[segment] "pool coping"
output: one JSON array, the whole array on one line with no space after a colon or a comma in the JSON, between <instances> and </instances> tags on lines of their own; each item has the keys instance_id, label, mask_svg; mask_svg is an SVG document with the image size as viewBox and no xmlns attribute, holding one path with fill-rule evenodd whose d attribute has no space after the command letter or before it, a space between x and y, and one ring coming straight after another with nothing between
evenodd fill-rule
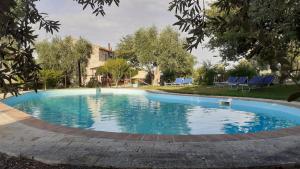
<instances>
[{"instance_id":1,"label":"pool coping","mask_svg":"<svg viewBox=\"0 0 300 169\"><path fill-rule=\"evenodd\" d=\"M152 141L175 142L207 142L230 141L255 140L262 139L277 138L295 135L300 135L300 126L290 128L286 128L273 131L264 131L256 133L242 134L214 134L192 135L166 135L144 134L138 134L122 133L101 131L97 131L61 126L48 123L42 120L37 119L26 113L11 107L0 102L0 113L4 113L15 120L20 122L28 126L40 129L63 134L67 134L77 136L82 136L92 138L98 138L119 140L140 141ZM153 93L167 94L202 97L219 98L231 98L243 100L260 101L279 104L289 106L300 108L300 103L291 103L282 101L266 99L247 98L239 97L213 96L204 96L192 94L182 94L174 93L152 90L145 90Z\"/></svg>"}]
</instances>

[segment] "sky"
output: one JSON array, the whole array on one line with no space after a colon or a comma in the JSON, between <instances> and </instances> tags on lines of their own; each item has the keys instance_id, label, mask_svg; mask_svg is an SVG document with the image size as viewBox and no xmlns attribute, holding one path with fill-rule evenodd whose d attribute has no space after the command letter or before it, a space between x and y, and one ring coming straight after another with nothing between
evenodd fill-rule
<instances>
[{"instance_id":1,"label":"sky","mask_svg":"<svg viewBox=\"0 0 300 169\"><path fill-rule=\"evenodd\" d=\"M42 0L37 3L37 7L40 12L44 12L49 14L49 19L55 20L59 20L61 25L58 33L51 34L47 34L44 30L40 30L36 27L39 36L38 40L49 39L57 35L63 37L70 35L77 38L81 36L93 43L106 47L110 44L115 49L121 38L129 34L133 34L138 29L142 27L156 26L160 29L171 25L176 22L176 18L172 12L168 11L168 0L121 0L120 7L113 6L105 9L106 13L106 17L98 16L94 16L91 12L91 10L82 10L82 6L71 0ZM203 44L191 53L197 58L198 65L205 61L211 61L212 63L216 63L221 59L214 57L219 54L215 51L211 51ZM177 29L177 26L172 28Z\"/></svg>"}]
</instances>

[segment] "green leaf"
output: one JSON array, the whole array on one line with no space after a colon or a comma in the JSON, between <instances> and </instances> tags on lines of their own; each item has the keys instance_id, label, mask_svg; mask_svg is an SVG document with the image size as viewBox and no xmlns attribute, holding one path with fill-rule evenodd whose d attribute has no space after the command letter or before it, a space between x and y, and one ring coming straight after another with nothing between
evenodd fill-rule
<instances>
[{"instance_id":1,"label":"green leaf","mask_svg":"<svg viewBox=\"0 0 300 169\"><path fill-rule=\"evenodd\" d=\"M295 101L300 98L300 92L296 92L292 94L288 97L287 101L288 99L288 103L289 102Z\"/></svg>"}]
</instances>

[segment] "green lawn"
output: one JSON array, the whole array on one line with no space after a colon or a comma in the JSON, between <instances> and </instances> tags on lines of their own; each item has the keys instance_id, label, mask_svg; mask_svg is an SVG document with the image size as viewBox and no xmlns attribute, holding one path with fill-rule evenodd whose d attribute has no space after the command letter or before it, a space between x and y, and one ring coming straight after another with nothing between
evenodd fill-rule
<instances>
[{"instance_id":1,"label":"green lawn","mask_svg":"<svg viewBox=\"0 0 300 169\"><path fill-rule=\"evenodd\" d=\"M206 95L223 96L228 96L245 97L262 98L278 100L286 100L289 95L294 92L300 90L300 88L295 85L276 85L270 87L252 90L250 92L248 91L243 91L235 89L225 88L216 88L209 86L197 86L175 87L170 87L172 86L164 87L142 87L145 89L159 90L169 92L179 93L192 94Z\"/></svg>"}]
</instances>

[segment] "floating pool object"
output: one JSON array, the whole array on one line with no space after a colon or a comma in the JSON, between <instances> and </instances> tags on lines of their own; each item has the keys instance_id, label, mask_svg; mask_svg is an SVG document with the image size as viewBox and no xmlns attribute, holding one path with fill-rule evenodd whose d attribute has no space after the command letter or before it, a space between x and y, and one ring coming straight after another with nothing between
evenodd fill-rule
<instances>
[{"instance_id":1,"label":"floating pool object","mask_svg":"<svg viewBox=\"0 0 300 169\"><path fill-rule=\"evenodd\" d=\"M232 103L232 99L231 98L226 100L221 100L219 103L220 105L225 106L231 106Z\"/></svg>"}]
</instances>

